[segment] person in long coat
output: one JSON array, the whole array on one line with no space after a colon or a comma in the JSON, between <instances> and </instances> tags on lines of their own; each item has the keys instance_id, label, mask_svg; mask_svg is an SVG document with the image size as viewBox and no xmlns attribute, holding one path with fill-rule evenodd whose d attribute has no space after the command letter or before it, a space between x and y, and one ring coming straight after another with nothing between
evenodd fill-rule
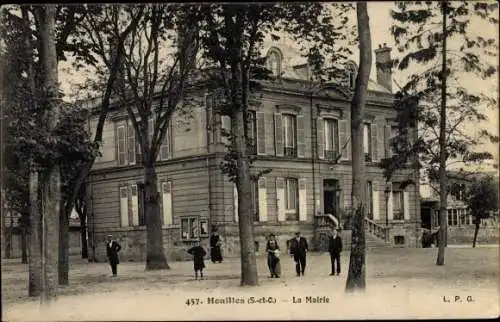
<instances>
[{"instance_id":1,"label":"person in long coat","mask_svg":"<svg viewBox=\"0 0 500 322\"><path fill-rule=\"evenodd\" d=\"M223 260L223 258L221 252L221 240L219 235L217 231L213 231L210 238L210 247L211 261L214 263L219 262L220 264Z\"/></svg>"},{"instance_id":2,"label":"person in long coat","mask_svg":"<svg viewBox=\"0 0 500 322\"><path fill-rule=\"evenodd\" d=\"M270 271L271 277L272 278L279 278L280 276L280 262L279 255L280 249L274 234L270 234L266 247L268 266Z\"/></svg>"},{"instance_id":3,"label":"person in long coat","mask_svg":"<svg viewBox=\"0 0 500 322\"><path fill-rule=\"evenodd\" d=\"M112 271L113 277L117 277L117 265L119 264L119 260L118 253L121 249L121 247L119 243L115 240L114 240L112 235L111 234L107 236L106 249L107 257Z\"/></svg>"},{"instance_id":4,"label":"person in long coat","mask_svg":"<svg viewBox=\"0 0 500 322\"><path fill-rule=\"evenodd\" d=\"M342 244L342 240L338 233L336 229L333 229L332 234L329 238L329 247L328 249L330 254L331 264L331 271L330 275L335 275L335 273L339 276L341 271L340 260L340 255L343 247ZM336 267L335 265L336 262Z\"/></svg>"},{"instance_id":5,"label":"person in long coat","mask_svg":"<svg viewBox=\"0 0 500 322\"><path fill-rule=\"evenodd\" d=\"M200 246L200 242L196 240L195 246L194 246L187 251L189 254L193 255L193 262L194 266L195 278L196 280L198 277L198 270L200 273L200 279L203 279L203 269L205 268L204 259L204 258L206 254L205 250Z\"/></svg>"},{"instance_id":6,"label":"person in long coat","mask_svg":"<svg viewBox=\"0 0 500 322\"><path fill-rule=\"evenodd\" d=\"M293 257L296 264L296 270L297 276L304 275L305 271L306 263L306 256L308 249L308 244L305 238L301 236L300 232L296 232L296 237L290 241L290 253Z\"/></svg>"}]
</instances>

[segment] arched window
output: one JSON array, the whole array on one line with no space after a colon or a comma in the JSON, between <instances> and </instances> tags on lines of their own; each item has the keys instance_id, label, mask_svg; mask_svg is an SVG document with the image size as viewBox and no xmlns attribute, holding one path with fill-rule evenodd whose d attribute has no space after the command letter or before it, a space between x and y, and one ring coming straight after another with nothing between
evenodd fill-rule
<instances>
[{"instance_id":1,"label":"arched window","mask_svg":"<svg viewBox=\"0 0 500 322\"><path fill-rule=\"evenodd\" d=\"M355 86L355 85L357 74L358 69L356 64L353 62L351 61L346 64L346 82L349 87L349 88L353 89Z\"/></svg>"},{"instance_id":2,"label":"arched window","mask_svg":"<svg viewBox=\"0 0 500 322\"><path fill-rule=\"evenodd\" d=\"M267 67L271 72L274 77L278 77L281 75L282 63L282 56L280 51L276 48L272 48L268 51L267 55L266 62Z\"/></svg>"}]
</instances>

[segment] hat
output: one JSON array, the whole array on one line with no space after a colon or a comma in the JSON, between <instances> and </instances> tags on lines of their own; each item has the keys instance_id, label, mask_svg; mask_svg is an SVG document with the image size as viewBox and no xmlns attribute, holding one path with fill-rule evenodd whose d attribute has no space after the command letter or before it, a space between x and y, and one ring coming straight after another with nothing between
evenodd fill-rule
<instances>
[{"instance_id":1,"label":"hat","mask_svg":"<svg viewBox=\"0 0 500 322\"><path fill-rule=\"evenodd\" d=\"M112 234L108 234L107 237L113 237L113 235Z\"/></svg>"}]
</instances>

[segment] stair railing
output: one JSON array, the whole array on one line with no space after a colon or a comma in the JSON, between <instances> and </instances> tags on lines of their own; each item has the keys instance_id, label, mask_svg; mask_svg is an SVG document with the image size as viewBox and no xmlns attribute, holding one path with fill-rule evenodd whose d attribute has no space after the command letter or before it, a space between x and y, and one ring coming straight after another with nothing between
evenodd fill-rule
<instances>
[{"instance_id":1,"label":"stair railing","mask_svg":"<svg viewBox=\"0 0 500 322\"><path fill-rule=\"evenodd\" d=\"M378 224L372 220L366 217L365 216L364 222L365 220L365 227L371 235L384 240L387 244L389 241L389 234L390 228Z\"/></svg>"}]
</instances>

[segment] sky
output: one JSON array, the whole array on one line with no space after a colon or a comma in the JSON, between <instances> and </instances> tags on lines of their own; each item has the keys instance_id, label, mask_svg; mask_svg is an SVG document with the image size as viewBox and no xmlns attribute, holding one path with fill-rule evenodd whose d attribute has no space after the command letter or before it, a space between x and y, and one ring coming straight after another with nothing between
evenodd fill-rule
<instances>
[{"instance_id":1,"label":"sky","mask_svg":"<svg viewBox=\"0 0 500 322\"><path fill-rule=\"evenodd\" d=\"M378 48L379 44L386 44L393 49L392 51L393 57L398 54L395 47L395 43L389 29L391 24L390 10L395 6L393 2L374 2L368 2L368 10L369 16L373 50ZM492 93L499 93L498 82L498 76L488 80L474 79L464 79L463 84L473 91L484 91ZM490 121L481 124L484 128L497 135L499 134L499 108L492 110L485 111ZM494 37L498 40L498 29L487 24L475 23L472 31L479 31L481 35ZM78 76L71 76L61 70L60 79L62 83L62 88L67 94L70 90L70 82L78 81ZM494 155L496 163L498 164L499 154L498 144L489 143L478 148L478 150L486 150ZM393 80L400 84L405 84L406 75L396 70L393 74ZM470 125L464 129L468 132L472 134L477 130L477 126ZM373 64L370 78L376 80L376 75L375 64ZM358 61L357 55L359 55L356 48L353 60ZM393 91L397 90L397 85L393 84ZM450 41L450 46L453 46L453 41ZM352 18L355 22L355 13ZM62 68L67 67L63 64Z\"/></svg>"}]
</instances>

